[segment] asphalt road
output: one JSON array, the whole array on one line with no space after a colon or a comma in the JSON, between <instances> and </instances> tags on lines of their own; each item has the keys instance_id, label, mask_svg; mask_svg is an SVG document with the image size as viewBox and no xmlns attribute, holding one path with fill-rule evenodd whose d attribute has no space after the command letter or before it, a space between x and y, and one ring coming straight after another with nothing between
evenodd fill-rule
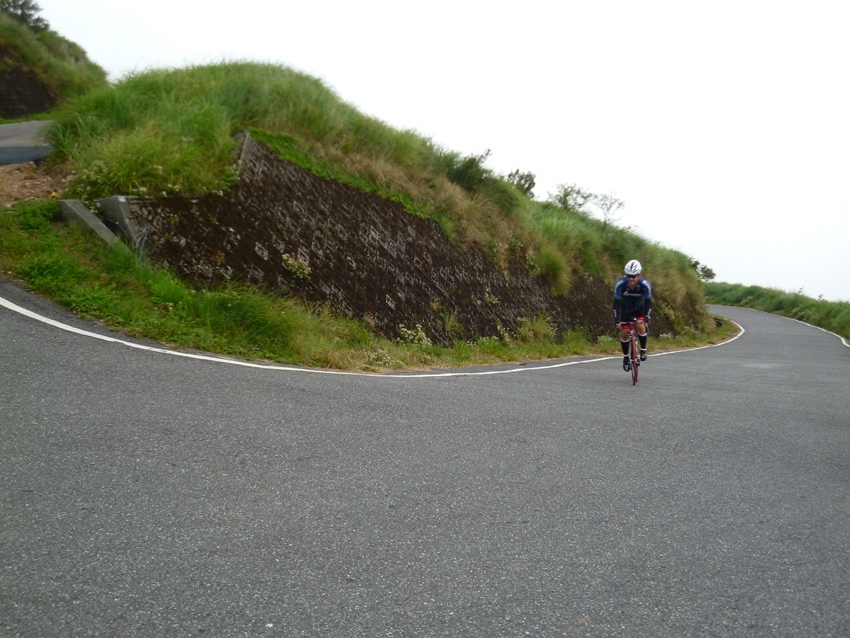
<instances>
[{"instance_id":1,"label":"asphalt road","mask_svg":"<svg viewBox=\"0 0 850 638\"><path fill-rule=\"evenodd\" d=\"M31 161L38 161L47 157L53 151L52 147L41 137L44 127L50 123L49 121L33 121L29 122L0 125L0 165L24 163Z\"/></svg>"},{"instance_id":2,"label":"asphalt road","mask_svg":"<svg viewBox=\"0 0 850 638\"><path fill-rule=\"evenodd\" d=\"M617 358L488 375L389 378L254 368L163 354L63 330L0 305L0 636L796 636L850 636L850 349L838 337L794 321L743 309L718 309L747 330L740 338L722 346L649 358L635 388ZM99 335L109 335L0 280L0 298Z\"/></svg>"}]
</instances>

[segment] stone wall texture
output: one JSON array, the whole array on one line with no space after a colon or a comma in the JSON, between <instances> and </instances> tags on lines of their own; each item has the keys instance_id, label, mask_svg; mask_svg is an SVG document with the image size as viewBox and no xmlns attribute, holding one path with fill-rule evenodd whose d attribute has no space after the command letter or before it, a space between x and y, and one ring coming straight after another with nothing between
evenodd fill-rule
<instances>
[{"instance_id":1,"label":"stone wall texture","mask_svg":"<svg viewBox=\"0 0 850 638\"><path fill-rule=\"evenodd\" d=\"M56 104L56 99L45 82L37 75L23 65L13 51L0 42L0 118L12 119L50 111Z\"/></svg>"},{"instance_id":2,"label":"stone wall texture","mask_svg":"<svg viewBox=\"0 0 850 638\"><path fill-rule=\"evenodd\" d=\"M520 257L503 272L474 249L461 249L446 239L436 222L411 215L398 204L338 182L318 177L280 158L268 148L246 136L242 140L239 182L227 191L198 198L126 198L134 220L142 234L141 244L146 255L184 278L205 284L239 280L300 296L309 301L326 302L340 314L366 321L377 332L391 338L400 337L400 326L410 329L419 324L434 343L450 344L452 336L446 330L448 316L463 325L465 339L498 335L503 331L515 332L522 318L533 318L544 312L557 329L583 329L593 335L611 334L612 283L588 277L576 282L568 296L555 296L544 278L532 274ZM671 331L667 321L659 316L653 330Z\"/></svg>"}]
</instances>

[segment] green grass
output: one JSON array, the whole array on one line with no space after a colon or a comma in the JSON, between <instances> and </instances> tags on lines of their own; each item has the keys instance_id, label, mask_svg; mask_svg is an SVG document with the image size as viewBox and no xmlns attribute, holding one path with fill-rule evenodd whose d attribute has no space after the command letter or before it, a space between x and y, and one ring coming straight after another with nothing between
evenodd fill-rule
<instances>
[{"instance_id":1,"label":"green grass","mask_svg":"<svg viewBox=\"0 0 850 638\"><path fill-rule=\"evenodd\" d=\"M4 55L0 57L0 67L25 69L39 77L49 89L51 93L60 103L78 96L83 95L95 88L107 86L106 73L102 68L88 60L84 50L76 44L69 41L50 29L33 30L0 11L0 41L6 50ZM37 115L26 119L39 119Z\"/></svg>"},{"instance_id":2,"label":"green grass","mask_svg":"<svg viewBox=\"0 0 850 638\"><path fill-rule=\"evenodd\" d=\"M716 282L709 282L706 287L708 303L748 307L797 319L833 332L850 339L850 302L833 302L811 298L801 294L757 286L748 286Z\"/></svg>"},{"instance_id":3,"label":"green grass","mask_svg":"<svg viewBox=\"0 0 850 638\"><path fill-rule=\"evenodd\" d=\"M174 348L199 350L251 360L269 361L323 368L366 371L409 370L524 361L593 354L617 355L620 345L612 338L593 342L582 332L556 334L545 314L526 319L515 333L467 341L458 325L455 329L456 341L453 347L436 347L410 327L408 340L394 341L374 336L363 323L336 316L323 306L310 305L241 284L205 289L191 287L167 271L139 259L130 252L105 245L86 229L61 223L57 202L19 202L13 209L0 209L0 271L83 317L98 320L113 329L134 337L153 339ZM717 343L731 334L728 328L705 334L653 340L653 350L673 349L710 341Z\"/></svg>"},{"instance_id":4,"label":"green grass","mask_svg":"<svg viewBox=\"0 0 850 638\"><path fill-rule=\"evenodd\" d=\"M401 203L409 213L436 220L448 238L460 245L478 247L496 266L505 267L511 259L519 255L546 277L555 293L567 293L576 277L588 273L612 282L628 259L641 259L665 307L678 310L681 326L702 322L700 285L687 256L657 245L627 229L621 229L553 204L529 199L504 177L486 167L487 154L469 157L437 146L430 139L411 131L400 131L357 111L317 79L278 65L242 62L229 63L131 74L115 84L86 93L54 114L55 125L47 132L60 160L67 160L76 172L65 195L88 201L117 194L158 196L165 194L197 195L229 187L237 176L233 155L235 133L246 130L289 160L318 175L343 182Z\"/></svg>"},{"instance_id":5,"label":"green grass","mask_svg":"<svg viewBox=\"0 0 850 638\"><path fill-rule=\"evenodd\" d=\"M554 294L568 294L575 281L588 275L613 283L628 259L639 258L654 286L656 312L671 321L676 333L711 330L704 306L702 286L686 255L653 243L628 229L619 228L557 204L530 199L509 180L486 167L487 154L467 156L436 146L430 139L412 131L400 131L357 111L316 78L278 65L228 61L221 64L135 73L111 85L92 84L54 113L47 134L56 151L52 160L70 168L74 174L63 196L89 201L114 195L198 195L225 189L237 179L236 134L246 130L286 159L312 172L398 202L411 214L436 220L447 237L461 247L479 249L493 264L504 269L517 258L546 278ZM573 337L546 334L539 323L497 340L470 343L457 317L445 317L447 330L458 344L446 353L427 344L404 344L403 355L394 343L347 345L357 330L337 324L326 308L306 308L267 291L240 289L172 292L178 299L164 302L161 290L181 290L177 283L145 283L149 266L109 267L118 257L100 257L103 270L91 282L84 251L74 271L66 256L45 254L43 245L20 257L15 272L75 310L93 317L102 312L115 327L186 347L217 349L244 357L250 354L311 365L364 367L388 360L395 366L428 366L473 359L480 362L574 354ZM234 295L242 299L256 294L274 304L273 312L250 308L251 316L286 316L285 324L267 329L238 317L227 330L213 317L224 309L215 300L226 297L235 313ZM68 283L57 284L63 271L69 278L89 282L68 298L61 297ZM66 242L76 235L51 226L44 238L59 232ZM345 362L335 361L334 349L347 351ZM585 338L583 349L599 350ZM216 341L227 331L227 347ZM296 322L293 307L305 314ZM132 292L120 302L126 284ZM23 219L34 214L20 209Z\"/></svg>"}]
</instances>

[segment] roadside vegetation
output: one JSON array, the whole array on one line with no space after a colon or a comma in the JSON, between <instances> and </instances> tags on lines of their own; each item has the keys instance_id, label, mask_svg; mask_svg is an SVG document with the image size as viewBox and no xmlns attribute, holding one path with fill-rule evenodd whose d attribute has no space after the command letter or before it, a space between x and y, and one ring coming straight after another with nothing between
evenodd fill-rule
<instances>
[{"instance_id":1,"label":"roadside vegetation","mask_svg":"<svg viewBox=\"0 0 850 638\"><path fill-rule=\"evenodd\" d=\"M639 257L656 290L655 311L671 321L676 335L656 335L656 351L724 339L730 328L719 329L703 309L703 273L692 258L647 240L634 231L614 224L623 203L608 195L591 194L569 183L542 199L534 196L535 175L518 169L501 176L486 167L489 151L467 156L440 147L413 130L399 131L352 108L320 80L278 65L241 62L133 73L110 85L103 70L88 61L82 48L59 37L37 15L39 8L27 0L0 0L0 34L61 97L60 107L44 115L53 121L46 134L55 151L47 163L71 175L63 196L88 202L117 194L148 196L177 195L192 196L223 190L235 182L238 170L234 154L236 134L244 131L309 171L400 202L410 214L436 220L450 241L480 250L498 267L520 256L531 270L545 277L556 294L567 294L575 280L589 274L613 283L628 259ZM78 229L60 224L56 202L22 202L0 213L0 270L74 311L134 336L152 338L177 347L319 367L368 370L407 369L560 357L577 354L618 354L619 346L612 337L593 338L581 332L556 335L545 315L528 320L514 333L455 343L452 348L437 347L415 326L396 342L374 337L363 324L334 316L328 309L242 285L198 290L126 251L107 248Z\"/></svg>"},{"instance_id":2,"label":"roadside vegetation","mask_svg":"<svg viewBox=\"0 0 850 638\"><path fill-rule=\"evenodd\" d=\"M47 133L59 160L70 162L75 174L65 195L88 201L120 193L130 195L198 194L224 189L235 181L237 168L233 156L235 133L246 130L286 158L317 174L342 181L400 202L412 214L435 219L449 238L459 244L476 246L497 266L518 255L548 279L554 292L567 293L574 279L588 273L613 282L626 261L638 254L659 293L659 310L676 323L675 309L701 305L702 286L688 256L652 243L631 230L614 225L594 208L600 196L578 200L565 196L576 189L565 185L543 202L533 198L533 175L516 171L508 176L497 175L486 166L488 152L469 157L438 147L431 140L412 131L399 131L352 108L319 80L279 65L238 62L131 74L113 85L88 93L54 114L55 126ZM694 323L693 316L677 325L677 330Z\"/></svg>"},{"instance_id":3,"label":"roadside vegetation","mask_svg":"<svg viewBox=\"0 0 850 638\"><path fill-rule=\"evenodd\" d=\"M61 223L57 201L19 202L11 209L0 210L0 273L48 297L82 317L100 321L111 328L134 337L154 339L174 348L200 350L243 358L324 368L375 372L529 361L579 355L617 355L620 347L613 334L593 341L583 333L555 334L545 317L532 318L514 334L459 342L449 349L433 345L421 332L411 329L402 340L393 341L372 335L363 323L336 316L323 306L310 305L250 287L234 285L213 289L194 289L165 270L145 262L127 250L106 246L87 230ZM729 323L706 334L688 330L678 336L653 334L652 350L656 352L722 341L734 333L734 326Z\"/></svg>"},{"instance_id":4,"label":"roadside vegetation","mask_svg":"<svg viewBox=\"0 0 850 638\"><path fill-rule=\"evenodd\" d=\"M834 302L808 297L800 293L786 292L771 288L714 282L709 282L706 286L707 302L726 305L748 307L793 318L825 329L846 338L850 338L850 301Z\"/></svg>"},{"instance_id":5,"label":"roadside vegetation","mask_svg":"<svg viewBox=\"0 0 850 638\"><path fill-rule=\"evenodd\" d=\"M48 23L37 15L41 8L28 0L0 0L0 77L23 70L37 77L47 88L57 105L96 89L108 86L106 73L102 68L90 61L80 46L67 40L51 29ZM18 119L47 119L48 113L30 114Z\"/></svg>"}]
</instances>

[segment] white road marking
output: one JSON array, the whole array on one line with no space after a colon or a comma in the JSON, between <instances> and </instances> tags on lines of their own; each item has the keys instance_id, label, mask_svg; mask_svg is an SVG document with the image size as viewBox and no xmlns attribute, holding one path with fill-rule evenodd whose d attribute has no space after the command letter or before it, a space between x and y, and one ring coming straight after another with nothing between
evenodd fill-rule
<instances>
[{"instance_id":1,"label":"white road marking","mask_svg":"<svg viewBox=\"0 0 850 638\"><path fill-rule=\"evenodd\" d=\"M850 348L850 344L845 338L838 334L830 331L824 328L796 319L788 318L789 319L810 327L814 328L826 333L834 336L840 339L843 345Z\"/></svg>"},{"instance_id":2,"label":"white road marking","mask_svg":"<svg viewBox=\"0 0 850 638\"><path fill-rule=\"evenodd\" d=\"M207 355L194 354L140 344L80 329L49 318L26 309L0 297L0 305L29 318L75 334L142 350L198 360L269 370L318 374L364 376L383 378L420 378L474 376L482 376L544 370L615 359L619 359L620 355L541 365L525 366L501 370L483 371L386 374L340 371L294 367L271 364L262 364ZM690 349L651 354L650 358L720 346L730 343L740 337L745 331L743 327L736 323L740 329L739 334L724 342Z\"/></svg>"}]
</instances>

